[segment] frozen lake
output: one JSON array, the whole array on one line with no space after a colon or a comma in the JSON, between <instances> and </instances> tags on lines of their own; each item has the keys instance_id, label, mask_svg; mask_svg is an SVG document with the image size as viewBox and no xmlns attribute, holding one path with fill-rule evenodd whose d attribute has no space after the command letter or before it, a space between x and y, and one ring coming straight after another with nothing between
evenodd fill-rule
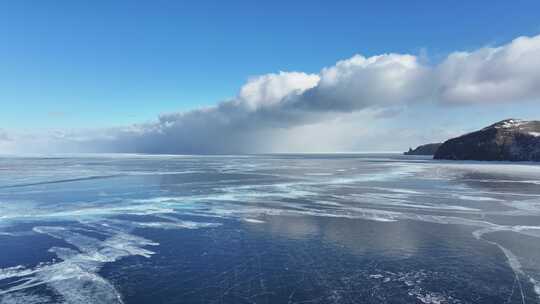
<instances>
[{"instance_id":1,"label":"frozen lake","mask_svg":"<svg viewBox=\"0 0 540 304\"><path fill-rule=\"evenodd\" d=\"M308 155L204 156L76 155L61 157L0 157L0 303L385 303L540 303L540 166L526 163L450 162L388 154L316 154Z\"/></svg>"}]
</instances>

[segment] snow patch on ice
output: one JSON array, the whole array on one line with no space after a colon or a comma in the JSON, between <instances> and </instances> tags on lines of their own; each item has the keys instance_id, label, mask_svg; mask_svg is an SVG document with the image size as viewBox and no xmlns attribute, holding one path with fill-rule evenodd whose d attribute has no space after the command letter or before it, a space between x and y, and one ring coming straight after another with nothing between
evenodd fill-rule
<instances>
[{"instance_id":1,"label":"snow patch on ice","mask_svg":"<svg viewBox=\"0 0 540 304\"><path fill-rule=\"evenodd\" d=\"M397 273L386 271L382 274L373 274L368 276L369 279L379 280L380 282L385 283L393 282L403 284L408 291L408 295L414 297L422 303L429 304L451 304L449 303L457 304L462 303L460 300L455 298L450 295L446 295L438 292L432 292L423 287L425 281L429 281L432 274L424 270L417 270L419 271L407 272L399 272Z\"/></svg>"},{"instance_id":2,"label":"snow patch on ice","mask_svg":"<svg viewBox=\"0 0 540 304\"><path fill-rule=\"evenodd\" d=\"M146 248L159 245L158 243L130 233L133 228L142 227L165 229L193 229L215 227L220 224L214 223L203 223L188 221L183 221L165 216L167 222L131 222L119 220L103 220L98 222L80 223L87 225L84 229L76 227L42 226L37 226L33 228L34 233L44 234L63 241L75 248L61 247L51 247L48 252L54 253L59 260L40 264L34 267L27 268L22 265L0 269L0 280L12 279L7 288L0 290L1 303L33 303L32 294L22 292L37 286L46 285L56 292L61 298L63 303L123 303L121 295L110 282L98 274L104 264L114 262L126 257L135 256L149 258L156 253ZM86 231L105 236L103 240L81 232ZM29 298L26 302L14 302L18 299L24 299ZM46 303L40 298L36 298L37 303Z\"/></svg>"},{"instance_id":3,"label":"snow patch on ice","mask_svg":"<svg viewBox=\"0 0 540 304\"><path fill-rule=\"evenodd\" d=\"M220 223L206 223L187 221L178 221L176 222L144 222L135 224L139 227L146 228L170 229L195 229L204 228L217 227L221 225Z\"/></svg>"},{"instance_id":4,"label":"snow patch on ice","mask_svg":"<svg viewBox=\"0 0 540 304\"><path fill-rule=\"evenodd\" d=\"M477 201L500 201L500 200L495 198L483 196L476 196L464 195L454 194L455 197L462 200Z\"/></svg>"},{"instance_id":5,"label":"snow patch on ice","mask_svg":"<svg viewBox=\"0 0 540 304\"><path fill-rule=\"evenodd\" d=\"M244 218L243 220L246 222L256 224L262 224L266 222L258 219L250 218Z\"/></svg>"},{"instance_id":6,"label":"snow patch on ice","mask_svg":"<svg viewBox=\"0 0 540 304\"><path fill-rule=\"evenodd\" d=\"M330 176L335 174L332 173L306 173L303 175L310 176Z\"/></svg>"},{"instance_id":7,"label":"snow patch on ice","mask_svg":"<svg viewBox=\"0 0 540 304\"><path fill-rule=\"evenodd\" d=\"M530 283L533 284L534 290L540 300L540 282L536 280L533 278L529 278Z\"/></svg>"},{"instance_id":8,"label":"snow patch on ice","mask_svg":"<svg viewBox=\"0 0 540 304\"><path fill-rule=\"evenodd\" d=\"M50 297L31 294L26 294L19 292L13 293L0 296L0 304L46 304L53 303L53 301Z\"/></svg>"}]
</instances>

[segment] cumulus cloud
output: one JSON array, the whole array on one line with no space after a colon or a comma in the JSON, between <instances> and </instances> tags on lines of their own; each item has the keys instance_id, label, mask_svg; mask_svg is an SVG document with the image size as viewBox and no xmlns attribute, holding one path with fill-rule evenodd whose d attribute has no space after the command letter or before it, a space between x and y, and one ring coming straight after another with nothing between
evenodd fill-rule
<instances>
[{"instance_id":1,"label":"cumulus cloud","mask_svg":"<svg viewBox=\"0 0 540 304\"><path fill-rule=\"evenodd\" d=\"M540 49L540 35L533 37L519 37L508 44L500 47L484 48L471 52L457 52L450 55L445 61L435 68L434 73L437 78L437 97L441 102L456 103L473 103L512 102L540 98Z\"/></svg>"},{"instance_id":2,"label":"cumulus cloud","mask_svg":"<svg viewBox=\"0 0 540 304\"><path fill-rule=\"evenodd\" d=\"M429 69L418 62L417 57L410 55L386 54L367 58L360 55L356 55L349 59L337 62L334 66L323 69L320 74L320 80L317 86L305 92L297 101L293 102L293 107L310 110L327 111L340 111L347 112L360 110L370 107L382 107L393 106L421 99L428 93L429 87L425 82L429 82Z\"/></svg>"},{"instance_id":3,"label":"cumulus cloud","mask_svg":"<svg viewBox=\"0 0 540 304\"><path fill-rule=\"evenodd\" d=\"M440 63L433 65L426 64L416 56L408 54L386 54L369 57L357 55L322 69L317 75L298 72L280 72L250 78L240 89L237 96L211 107L186 112L161 115L156 122L134 125L127 127L53 134L54 145L80 151L132 152L153 153L250 153L284 151L307 149L329 150L321 148L331 146L331 150L344 150L358 148L354 143L355 135L367 138L390 136L398 133L374 128L378 121L387 120L399 114L400 108L427 103L439 105L457 104L461 105L529 101L540 98L540 36L518 38L505 45L494 47L486 47L473 51L452 53ZM411 137L401 131L402 138Z\"/></svg>"},{"instance_id":4,"label":"cumulus cloud","mask_svg":"<svg viewBox=\"0 0 540 304\"><path fill-rule=\"evenodd\" d=\"M297 146L294 142L306 142L306 134L320 128L320 123L342 124L343 120L336 119L336 113L345 114L374 107L388 109L406 102L413 101L418 95L418 90L412 87L420 83L419 78L425 77L426 69L420 66L414 56L390 54L366 58L358 55L323 70L317 75L294 72L283 72L251 78L241 89L237 97L213 107L182 113L162 115L157 123L135 126L117 131L116 139L109 143L108 148L123 152L174 153L232 153L247 152L252 153L278 151L289 150ZM326 140L324 144L332 146L332 149L344 149L343 145L337 145ZM332 129L326 124L318 134L330 134L327 130ZM302 146L307 149L312 149L322 145L311 144Z\"/></svg>"},{"instance_id":5,"label":"cumulus cloud","mask_svg":"<svg viewBox=\"0 0 540 304\"><path fill-rule=\"evenodd\" d=\"M251 110L256 110L263 107L268 107L277 104L287 96L291 94L299 95L308 89L315 87L318 83L320 79L319 75L294 72L281 72L278 74L269 74L252 78L241 88L238 96L237 103L246 106Z\"/></svg>"}]
</instances>

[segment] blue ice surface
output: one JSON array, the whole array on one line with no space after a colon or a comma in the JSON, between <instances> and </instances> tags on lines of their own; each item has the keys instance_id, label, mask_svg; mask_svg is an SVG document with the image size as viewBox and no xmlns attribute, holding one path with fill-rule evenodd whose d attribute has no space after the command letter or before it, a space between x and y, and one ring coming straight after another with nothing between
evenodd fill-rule
<instances>
[{"instance_id":1,"label":"blue ice surface","mask_svg":"<svg viewBox=\"0 0 540 304\"><path fill-rule=\"evenodd\" d=\"M528 163L457 162L434 161L424 157L408 157L392 154L344 154L205 156L108 155L97 154L38 157L0 157L0 303L503 303L540 303L540 166Z\"/></svg>"}]
</instances>

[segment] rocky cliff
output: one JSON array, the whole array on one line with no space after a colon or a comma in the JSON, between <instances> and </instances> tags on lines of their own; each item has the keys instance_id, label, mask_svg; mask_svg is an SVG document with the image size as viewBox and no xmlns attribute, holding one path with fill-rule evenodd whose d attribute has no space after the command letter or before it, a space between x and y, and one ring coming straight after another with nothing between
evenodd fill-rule
<instances>
[{"instance_id":1,"label":"rocky cliff","mask_svg":"<svg viewBox=\"0 0 540 304\"><path fill-rule=\"evenodd\" d=\"M525 161L540 161L540 121L527 121L515 119L506 119L477 131L463 135L459 137L448 140L441 145L433 157L436 159L469 160Z\"/></svg>"},{"instance_id":2,"label":"rocky cliff","mask_svg":"<svg viewBox=\"0 0 540 304\"><path fill-rule=\"evenodd\" d=\"M434 155L435 153L442 144L443 143L431 143L429 144L421 145L414 149L409 148L409 151L402 153L405 155Z\"/></svg>"}]
</instances>

